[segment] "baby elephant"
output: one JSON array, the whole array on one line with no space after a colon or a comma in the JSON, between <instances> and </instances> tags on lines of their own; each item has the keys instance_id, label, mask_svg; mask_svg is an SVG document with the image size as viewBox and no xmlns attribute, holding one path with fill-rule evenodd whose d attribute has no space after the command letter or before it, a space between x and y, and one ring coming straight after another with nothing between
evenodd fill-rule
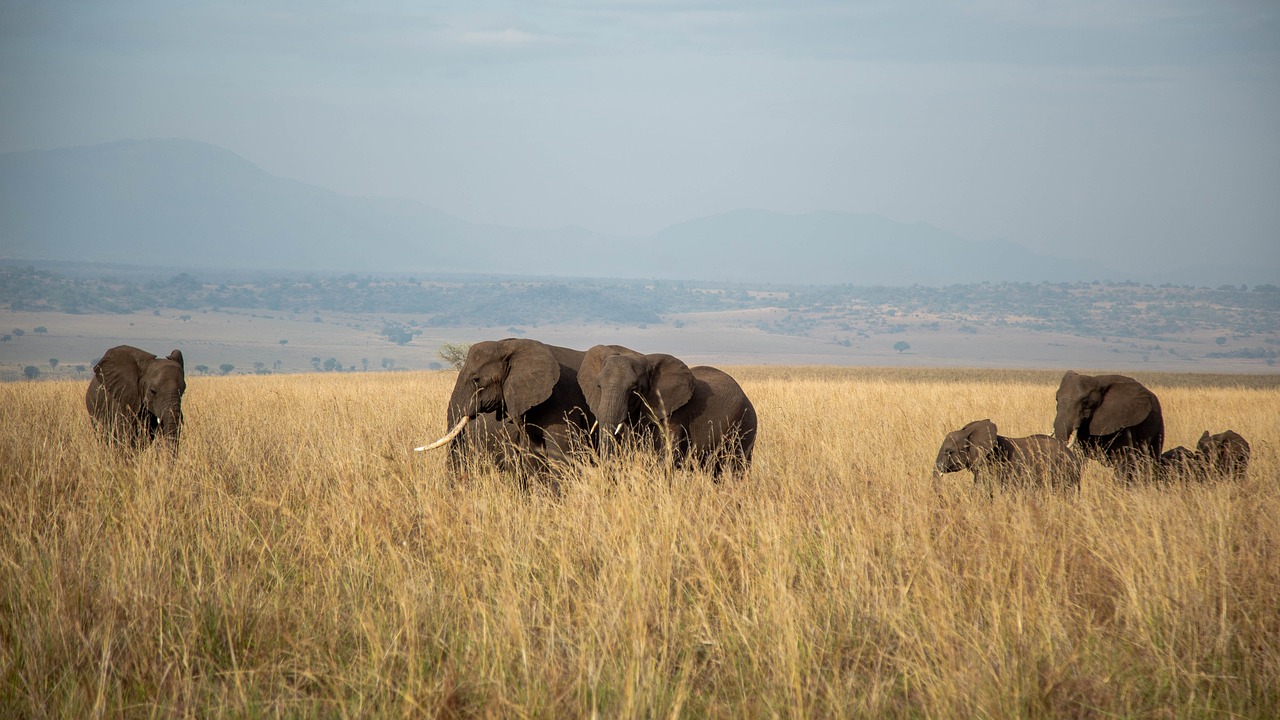
<instances>
[{"instance_id":1,"label":"baby elephant","mask_svg":"<svg viewBox=\"0 0 1280 720\"><path fill-rule=\"evenodd\" d=\"M1178 479L1204 481L1225 478L1236 480L1244 479L1249 461L1251 450L1247 441L1236 432L1229 430L1212 436L1206 430L1199 440L1195 450L1179 446L1164 452L1158 460L1157 469L1159 478L1166 481Z\"/></svg>"},{"instance_id":2,"label":"baby elephant","mask_svg":"<svg viewBox=\"0 0 1280 720\"><path fill-rule=\"evenodd\" d=\"M1168 480L1179 477L1203 479L1203 457L1201 453L1182 446L1177 446L1166 451L1159 456L1157 463L1157 474L1160 480Z\"/></svg>"},{"instance_id":3,"label":"baby elephant","mask_svg":"<svg viewBox=\"0 0 1280 720\"><path fill-rule=\"evenodd\" d=\"M1249 443L1239 434L1230 429L1218 434L1211 435L1206 430L1197 443L1197 449L1206 473L1213 477L1224 477L1236 480L1244 480L1252 451Z\"/></svg>"},{"instance_id":4,"label":"baby elephant","mask_svg":"<svg viewBox=\"0 0 1280 720\"><path fill-rule=\"evenodd\" d=\"M972 422L945 437L935 462L935 475L968 469L973 472L975 482L995 480L998 484L1030 487L1038 485L1079 489L1082 464L1081 456L1069 449L1066 443L1047 435L1038 434L1022 438L1010 438L998 435L996 425L988 419Z\"/></svg>"}]
</instances>

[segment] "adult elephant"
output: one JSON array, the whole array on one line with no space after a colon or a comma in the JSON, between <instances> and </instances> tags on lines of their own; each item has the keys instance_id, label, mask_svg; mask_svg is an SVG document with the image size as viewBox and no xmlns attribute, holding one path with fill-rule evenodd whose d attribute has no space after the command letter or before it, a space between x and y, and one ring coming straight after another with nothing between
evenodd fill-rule
<instances>
[{"instance_id":1,"label":"adult elephant","mask_svg":"<svg viewBox=\"0 0 1280 720\"><path fill-rule=\"evenodd\" d=\"M157 438L171 442L175 452L179 441L183 419L181 401L186 388L183 355L177 348L163 358L135 347L123 345L108 349L93 368L93 376L86 394L86 406L95 426L111 443L134 448L145 447Z\"/></svg>"},{"instance_id":2,"label":"adult elephant","mask_svg":"<svg viewBox=\"0 0 1280 720\"><path fill-rule=\"evenodd\" d=\"M669 444L676 463L703 467L718 477L725 471L745 471L750 467L758 426L755 409L746 394L732 377L720 370L707 366L689 367L682 361L668 354L642 354L620 345L597 345L588 350L578 376L578 381L599 426L599 445L605 450L626 431L634 435L650 435L658 450Z\"/></svg>"},{"instance_id":3,"label":"adult elephant","mask_svg":"<svg viewBox=\"0 0 1280 720\"><path fill-rule=\"evenodd\" d=\"M485 430L471 439L488 448L517 446L518 453L535 469L543 469L548 461L565 461L584 440L589 442L589 430L594 420L577 381L584 352L546 344L531 339L509 338L504 340L478 342L471 346L457 379L447 409L448 433L434 443L416 449L421 451L452 444L455 458L466 440L457 440L470 422L487 413L494 415L476 426Z\"/></svg>"},{"instance_id":4,"label":"adult elephant","mask_svg":"<svg viewBox=\"0 0 1280 720\"><path fill-rule=\"evenodd\" d=\"M1078 446L1086 453L1114 466L1126 482L1132 482L1145 465L1150 466L1158 461L1163 448L1164 428L1161 408L1157 396L1133 378L1120 375L1089 376L1070 371L1064 375L1056 394L1057 410L1054 422L1054 438L1067 442L1074 432Z\"/></svg>"}]
</instances>

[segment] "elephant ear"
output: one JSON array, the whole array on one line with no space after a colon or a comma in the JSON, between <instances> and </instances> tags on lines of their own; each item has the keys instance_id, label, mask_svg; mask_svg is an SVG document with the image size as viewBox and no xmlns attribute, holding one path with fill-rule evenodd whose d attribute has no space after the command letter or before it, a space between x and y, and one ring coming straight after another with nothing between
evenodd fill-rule
<instances>
[{"instance_id":1,"label":"elephant ear","mask_svg":"<svg viewBox=\"0 0 1280 720\"><path fill-rule=\"evenodd\" d=\"M1197 450L1207 456L1214 455L1216 450L1214 439L1210 434L1208 430L1205 430L1197 443Z\"/></svg>"},{"instance_id":2,"label":"elephant ear","mask_svg":"<svg viewBox=\"0 0 1280 720\"><path fill-rule=\"evenodd\" d=\"M650 378L649 391L645 400L661 422L689 402L694 392L694 377L688 365L672 355L659 353L645 356L650 365Z\"/></svg>"},{"instance_id":3,"label":"elephant ear","mask_svg":"<svg viewBox=\"0 0 1280 720\"><path fill-rule=\"evenodd\" d=\"M1132 380L1111 384L1104 393L1102 401L1092 414L1089 425L1089 432L1093 435L1108 435L1139 424L1148 417L1154 409L1153 394L1139 383Z\"/></svg>"},{"instance_id":4,"label":"elephant ear","mask_svg":"<svg viewBox=\"0 0 1280 720\"><path fill-rule=\"evenodd\" d=\"M510 339L501 341L506 360L507 372L503 385L503 395L507 416L521 417L533 407L549 399L560 376L560 366L548 347L537 341L526 339Z\"/></svg>"},{"instance_id":5,"label":"elephant ear","mask_svg":"<svg viewBox=\"0 0 1280 720\"><path fill-rule=\"evenodd\" d=\"M185 372L185 368L183 356L180 350L174 349L169 355L167 359L171 360L177 363L181 369Z\"/></svg>"},{"instance_id":6,"label":"elephant ear","mask_svg":"<svg viewBox=\"0 0 1280 720\"><path fill-rule=\"evenodd\" d=\"M967 440L967 457L970 467L975 467L994 454L997 431L995 424L988 419L970 422L960 431Z\"/></svg>"},{"instance_id":7,"label":"elephant ear","mask_svg":"<svg viewBox=\"0 0 1280 720\"><path fill-rule=\"evenodd\" d=\"M140 381L145 368L156 359L154 355L130 346L118 346L108 350L94 367L94 373L112 398L128 408L131 413L138 413L143 406Z\"/></svg>"}]
</instances>

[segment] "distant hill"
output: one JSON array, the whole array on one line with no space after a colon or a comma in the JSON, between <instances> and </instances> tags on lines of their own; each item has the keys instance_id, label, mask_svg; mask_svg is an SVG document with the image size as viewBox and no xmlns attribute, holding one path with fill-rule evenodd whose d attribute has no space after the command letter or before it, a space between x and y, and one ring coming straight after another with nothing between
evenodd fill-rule
<instances>
[{"instance_id":1,"label":"distant hill","mask_svg":"<svg viewBox=\"0 0 1280 720\"><path fill-rule=\"evenodd\" d=\"M1083 279L1088 270L1079 263L1039 256L1014 243L976 243L927 224L901 224L879 216L829 212L787 215L757 210L740 210L671 226L653 238L657 251L654 274L696 275L706 279L754 282L779 280L792 283L882 285L930 285L1001 280L1056 281Z\"/></svg>"},{"instance_id":2,"label":"distant hill","mask_svg":"<svg viewBox=\"0 0 1280 720\"><path fill-rule=\"evenodd\" d=\"M611 237L580 228L550 230L484 225L467 221L415 201L352 197L270 174L226 149L188 140L126 140L97 146L0 154L0 257L195 268L373 272L380 271L445 272L632 278L700 279L713 281L882 285L941 284L987 281L1058 281L1104 279L1082 263L1037 255L1012 242L974 242L925 224L902 224L878 216L835 213L787 215L757 210L741 210L680 223L644 239Z\"/></svg>"}]
</instances>

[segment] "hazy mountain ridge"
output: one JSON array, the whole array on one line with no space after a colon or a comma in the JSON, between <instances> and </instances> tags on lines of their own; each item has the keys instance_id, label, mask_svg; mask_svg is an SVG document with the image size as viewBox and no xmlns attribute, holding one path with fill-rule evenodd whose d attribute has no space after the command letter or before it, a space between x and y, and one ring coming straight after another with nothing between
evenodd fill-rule
<instances>
[{"instance_id":1,"label":"hazy mountain ridge","mask_svg":"<svg viewBox=\"0 0 1280 720\"><path fill-rule=\"evenodd\" d=\"M1166 277L1121 269L1097 270L1080 262L1040 256L1013 242L974 242L924 223L903 224L879 216L829 212L787 215L760 210L738 210L673 225L648 238L615 238L578 227L531 229L473 223L411 200L352 197L268 173L229 150L189 140L127 140L97 146L0 154L0 257L204 268L377 272L398 271L675 279L741 282L882 285L930 285L990 281L1058 281L1120 279L1189 281L1185 273ZM1237 268L1222 268L1197 282L1216 283L1221 275L1240 282Z\"/></svg>"}]
</instances>

